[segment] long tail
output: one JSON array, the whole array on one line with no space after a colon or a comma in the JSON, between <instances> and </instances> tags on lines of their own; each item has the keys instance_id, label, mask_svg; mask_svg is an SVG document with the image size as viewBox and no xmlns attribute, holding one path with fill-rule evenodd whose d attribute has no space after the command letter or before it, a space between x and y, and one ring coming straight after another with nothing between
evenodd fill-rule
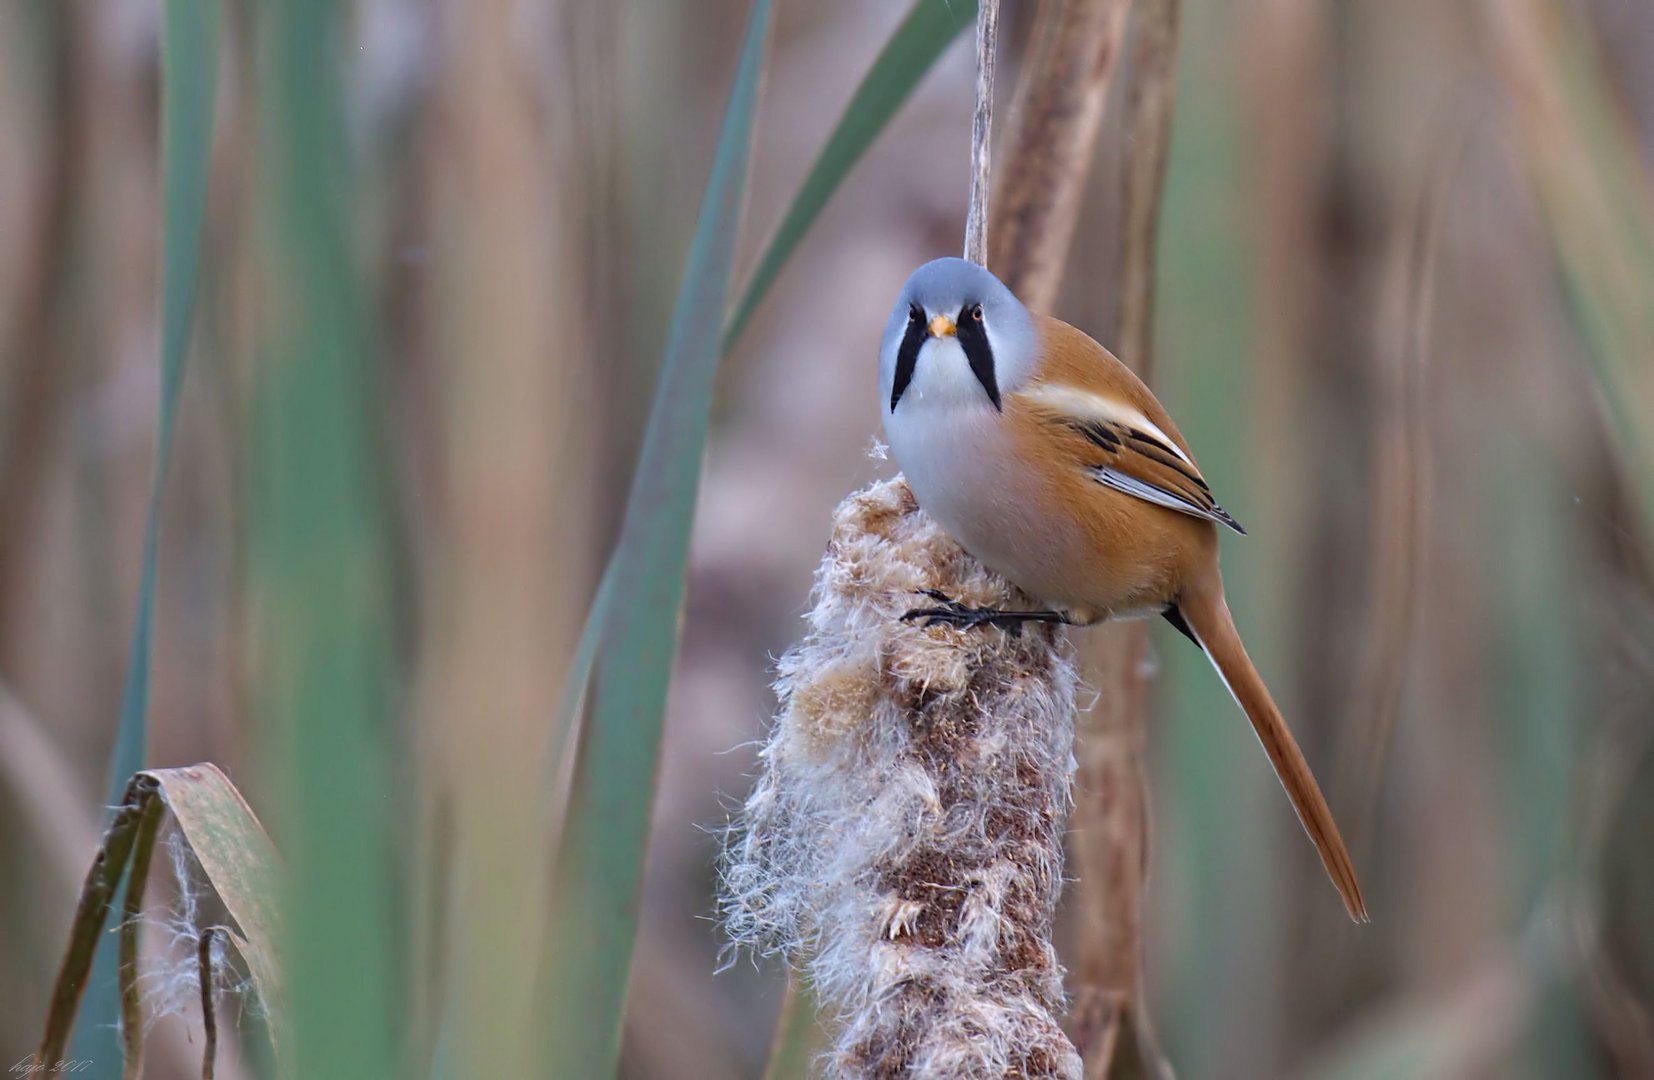
<instances>
[{"instance_id":1,"label":"long tail","mask_svg":"<svg viewBox=\"0 0 1654 1080\"><path fill-rule=\"evenodd\" d=\"M1351 918L1358 922L1368 922L1368 913L1353 863L1327 803L1297 743L1242 644L1220 588L1187 593L1166 616L1202 648L1251 723L1304 828L1317 849L1328 876L1340 894Z\"/></svg>"}]
</instances>

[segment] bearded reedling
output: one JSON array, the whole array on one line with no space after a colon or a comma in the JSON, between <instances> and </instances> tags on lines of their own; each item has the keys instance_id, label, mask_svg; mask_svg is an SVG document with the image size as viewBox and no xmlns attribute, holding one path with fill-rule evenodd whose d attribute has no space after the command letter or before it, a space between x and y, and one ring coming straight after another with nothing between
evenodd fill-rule
<instances>
[{"instance_id":1,"label":"bearded reedling","mask_svg":"<svg viewBox=\"0 0 1654 1080\"><path fill-rule=\"evenodd\" d=\"M1040 621L1087 625L1106 619L1161 615L1202 649L1247 717L1352 918L1365 923L1367 910L1349 853L1307 762L1241 642L1225 600L1218 558L1218 525L1245 532L1216 502L1177 426L1145 384L1099 343L1067 323L1031 312L987 269L962 259L945 257L921 266L908 280L887 325L879 357L885 435L921 507L975 557L1046 606L1037 612L970 608L932 592L938 606L913 610L903 617L969 627Z\"/></svg>"}]
</instances>

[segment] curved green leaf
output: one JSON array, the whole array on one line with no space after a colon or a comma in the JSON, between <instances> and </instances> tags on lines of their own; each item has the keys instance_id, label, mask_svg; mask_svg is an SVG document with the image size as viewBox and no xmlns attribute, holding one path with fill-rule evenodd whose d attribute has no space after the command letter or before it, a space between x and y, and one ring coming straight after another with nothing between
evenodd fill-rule
<instances>
[{"instance_id":1,"label":"curved green leaf","mask_svg":"<svg viewBox=\"0 0 1654 1080\"><path fill-rule=\"evenodd\" d=\"M554 1008L553 1057L579 1075L610 1072L618 1044L635 916L631 908L640 872L666 687L675 653L683 574L717 358L734 344L785 263L838 187L946 48L975 17L976 0L917 0L856 90L759 260L720 339L714 315L725 310L736 214L743 185L756 85L757 57L770 12L767 0L756 6L682 286L620 542L604 574L571 667L551 744L553 820L566 827L557 870L563 905L548 978L561 1004ZM571 805L563 812L563 786Z\"/></svg>"},{"instance_id":2,"label":"curved green leaf","mask_svg":"<svg viewBox=\"0 0 1654 1080\"><path fill-rule=\"evenodd\" d=\"M687 553L726 305L737 220L745 183L762 55L771 16L771 0L756 0L673 315L668 341L620 537L604 587L607 603L594 614L597 649L584 704L588 722L579 742L555 879L557 910L551 922L547 979L548 1054L554 1076L610 1076L615 1072L636 923L636 897L642 871L667 687L676 651Z\"/></svg>"},{"instance_id":3,"label":"curved green leaf","mask_svg":"<svg viewBox=\"0 0 1654 1080\"><path fill-rule=\"evenodd\" d=\"M976 0L917 0L862 80L760 258L729 321L724 340L724 351L733 347L789 257L841 183L957 35L972 24L978 7Z\"/></svg>"},{"instance_id":4,"label":"curved green leaf","mask_svg":"<svg viewBox=\"0 0 1654 1080\"><path fill-rule=\"evenodd\" d=\"M917 0L862 80L759 259L726 326L722 344L724 354L733 347L786 262L843 180L958 34L972 24L977 8L976 0ZM594 597L566 682L548 752L548 770L552 775L552 822L561 821L566 757L582 723L580 716L611 595L609 583L618 565L618 557L612 558Z\"/></svg>"},{"instance_id":5,"label":"curved green leaf","mask_svg":"<svg viewBox=\"0 0 1654 1080\"><path fill-rule=\"evenodd\" d=\"M116 734L109 767L105 822L120 803L128 779L142 768L147 738L147 704L161 503L174 429L174 418L188 351L199 277L212 141L221 17L220 0L167 0L162 51L162 113L161 126L163 209L161 393L154 463L148 502L138 599ZM113 1063L119 1056L114 1028L121 1008L112 950L98 954L73 1051L77 1059Z\"/></svg>"},{"instance_id":6,"label":"curved green leaf","mask_svg":"<svg viewBox=\"0 0 1654 1080\"><path fill-rule=\"evenodd\" d=\"M117 737L109 775L109 804L116 804L129 778L141 768L146 736L149 661L156 574L160 502L174 430L174 418L188 350L199 277L215 104L221 10L218 0L169 0L166 7L163 65L162 167L163 177L162 386L154 467L148 506L138 607L124 687Z\"/></svg>"}]
</instances>

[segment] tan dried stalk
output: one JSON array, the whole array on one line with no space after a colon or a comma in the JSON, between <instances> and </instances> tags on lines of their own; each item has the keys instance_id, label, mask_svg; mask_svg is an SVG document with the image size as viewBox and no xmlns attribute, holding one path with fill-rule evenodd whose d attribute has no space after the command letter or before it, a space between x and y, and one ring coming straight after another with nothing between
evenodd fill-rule
<instances>
[{"instance_id":1,"label":"tan dried stalk","mask_svg":"<svg viewBox=\"0 0 1654 1080\"><path fill-rule=\"evenodd\" d=\"M425 566L426 634L417 699L424 780L437 795L423 803L421 864L432 876L417 913L423 979L415 979L421 1013L441 1020L415 1029L444 1070L483 1076L530 1076L542 1026L532 1022L550 873L541 817L541 749L565 662L579 630L566 599L579 593L592 513L591 467L575 448L591 445L588 286L578 264L580 217L587 196L574 155L581 142L566 91L567 63L542 64L522 49L523 12L501 4L461 5L444 24L442 79L423 137L430 165L429 228L443 273L429 307L435 394L429 460L439 540ZM552 25L567 12L554 2L539 12Z\"/></svg>"},{"instance_id":2,"label":"tan dried stalk","mask_svg":"<svg viewBox=\"0 0 1654 1080\"><path fill-rule=\"evenodd\" d=\"M971 185L964 240L964 257L980 265L987 265L988 244L987 237L991 156L991 138L995 77L997 66L998 0L980 0L976 34L977 72L971 146Z\"/></svg>"},{"instance_id":3,"label":"tan dried stalk","mask_svg":"<svg viewBox=\"0 0 1654 1080\"><path fill-rule=\"evenodd\" d=\"M1128 0L1042 0L1013 110L1012 125L991 220L992 244L990 266L1031 308L1048 311L1054 299L1069 249L1129 6Z\"/></svg>"},{"instance_id":4,"label":"tan dried stalk","mask_svg":"<svg viewBox=\"0 0 1654 1080\"><path fill-rule=\"evenodd\" d=\"M72 295L76 214L83 213L91 177L88 165L93 81L88 75L90 40L87 15L75 5L49 5L41 10L50 84L48 137L39 170L27 236L8 239L8 255L22 251L15 307L1 314L0 364L5 364L6 396L0 407L0 501L9 511L0 526L0 611L17 612L27 599L33 574L28 546L40 518L40 500L49 475L53 439L61 421L70 364L65 306ZM10 663L17 628L24 620L0 619L0 656Z\"/></svg>"},{"instance_id":5,"label":"tan dried stalk","mask_svg":"<svg viewBox=\"0 0 1654 1080\"><path fill-rule=\"evenodd\" d=\"M1074 823L1079 948L1073 980L1075 1002L1069 1025L1091 1077L1164 1074L1142 990L1142 909L1149 852L1145 752L1147 628L1136 622L1093 629L1081 647L1088 679L1098 690L1097 702L1082 718L1077 743L1079 800ZM1018 97L1017 132L1001 172L994 269L1032 308L1049 311L1055 301L1110 84L1114 76L1128 4L1123 0L1045 0ZM1156 231L1169 141L1178 0L1141 0L1137 7L1128 115L1118 355L1146 378L1151 361Z\"/></svg>"}]
</instances>

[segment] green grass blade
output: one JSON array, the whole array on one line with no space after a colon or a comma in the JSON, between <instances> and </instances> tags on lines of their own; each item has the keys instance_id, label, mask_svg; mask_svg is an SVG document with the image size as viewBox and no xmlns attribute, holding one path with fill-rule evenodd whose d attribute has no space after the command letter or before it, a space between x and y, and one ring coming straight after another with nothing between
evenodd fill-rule
<instances>
[{"instance_id":1,"label":"green grass blade","mask_svg":"<svg viewBox=\"0 0 1654 1080\"><path fill-rule=\"evenodd\" d=\"M646 843L666 692L678 640L684 573L728 292L736 226L745 183L763 49L771 17L771 0L757 0L753 9L672 320L663 363L614 561L587 701L588 726L580 743L557 868L558 911L551 922L548 1053L557 1076L610 1076L615 1071L636 922L636 901Z\"/></svg>"},{"instance_id":2,"label":"green grass blade","mask_svg":"<svg viewBox=\"0 0 1654 1080\"><path fill-rule=\"evenodd\" d=\"M387 735L390 665L389 567L376 440L384 425L376 412L375 349L355 260L355 181L341 81L348 45L344 14L330 0L286 0L259 6L261 171L275 315L259 363L255 400L250 554L266 681L258 704L272 745L284 850L289 857L284 928L291 1048L281 1056L286 1076L390 1077L411 1075L402 1056L396 937L400 911L391 838L393 806Z\"/></svg>"},{"instance_id":3,"label":"green grass blade","mask_svg":"<svg viewBox=\"0 0 1654 1080\"><path fill-rule=\"evenodd\" d=\"M726 353L733 347L780 272L836 190L949 45L975 20L977 0L917 0L862 80L764 250L726 326L722 349ZM609 589L598 589L568 677L549 754L550 770L556 770L578 724L576 716L587 689L597 648L598 632L606 617ZM611 561L605 584L615 564Z\"/></svg>"},{"instance_id":4,"label":"green grass blade","mask_svg":"<svg viewBox=\"0 0 1654 1080\"><path fill-rule=\"evenodd\" d=\"M139 594L107 784L106 822L120 800L129 780L143 765L147 735L148 687L162 493L174 428L174 417L189 345L199 278L212 141L221 17L220 0L168 0L165 10L162 62L162 154L163 224L161 393L155 455L147 509ZM115 1070L119 1055L115 1026L120 1006L113 949L99 950L74 1045L74 1057Z\"/></svg>"},{"instance_id":5,"label":"green grass blade","mask_svg":"<svg viewBox=\"0 0 1654 1080\"><path fill-rule=\"evenodd\" d=\"M149 660L155 588L160 502L174 428L174 417L190 339L198 283L212 137L221 10L218 0L169 0L166 7L163 70L162 162L163 184L162 385L156 451L148 509L138 605L109 780L109 804L117 802L130 777L142 767L146 737Z\"/></svg>"},{"instance_id":6,"label":"green grass blade","mask_svg":"<svg viewBox=\"0 0 1654 1080\"><path fill-rule=\"evenodd\" d=\"M813 1064L828 1046L826 1031L818 1014L814 993L808 985L803 972L791 972L789 977L781 1009L778 1016L764 1076L765 1080L791 1080L813 1076Z\"/></svg>"},{"instance_id":7,"label":"green grass blade","mask_svg":"<svg viewBox=\"0 0 1654 1080\"><path fill-rule=\"evenodd\" d=\"M732 347L785 264L838 187L953 40L975 19L976 0L918 0L874 61L820 152L748 281L724 333L721 351ZM571 750L604 638L608 635L615 596L614 578L634 572L625 543L617 547L594 601L571 668L558 714L558 728L551 741L550 765L554 771ZM686 509L679 514L688 529L710 395L710 374L716 355L707 364L707 405L699 408L700 431L679 461L694 463ZM668 353L684 353L678 342L686 316L681 298ZM701 221L705 227L717 187L711 187ZM727 283L729 252L724 251L722 276ZM656 414L660 413L665 394L657 391ZM731 119L739 102L732 98ZM678 598L673 597L671 611L677 610Z\"/></svg>"},{"instance_id":8,"label":"green grass blade","mask_svg":"<svg viewBox=\"0 0 1654 1080\"><path fill-rule=\"evenodd\" d=\"M917 0L862 80L760 258L737 303L724 338L724 351L733 347L786 262L845 178L942 54L964 29L972 25L977 11L977 0Z\"/></svg>"},{"instance_id":9,"label":"green grass blade","mask_svg":"<svg viewBox=\"0 0 1654 1080\"><path fill-rule=\"evenodd\" d=\"M618 564L612 556L594 593L557 706L557 722L547 749L547 763L555 784L557 773L567 765L566 758L572 749L572 741L580 727L579 717L583 712L592 672L597 656L600 633L608 611ZM560 814L560 808L554 808L554 818Z\"/></svg>"}]
</instances>

